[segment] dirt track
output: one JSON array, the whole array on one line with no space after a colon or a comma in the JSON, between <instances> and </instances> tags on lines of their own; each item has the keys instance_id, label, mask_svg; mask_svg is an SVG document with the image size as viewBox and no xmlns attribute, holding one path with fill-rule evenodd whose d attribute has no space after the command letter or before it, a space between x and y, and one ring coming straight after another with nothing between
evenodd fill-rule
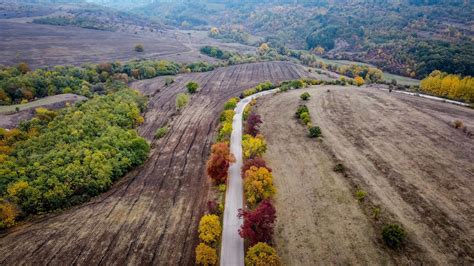
<instances>
[{"instance_id":1,"label":"dirt track","mask_svg":"<svg viewBox=\"0 0 474 266\"><path fill-rule=\"evenodd\" d=\"M276 62L241 65L218 69L212 72L188 74L177 76L173 85L164 88L164 77L138 82L132 85L151 97L149 109L145 116L145 123L139 130L140 134L153 143L150 157L144 164L127 175L108 192L83 205L54 216L50 216L38 221L24 224L11 230L0 239L0 254L6 254L0 258L0 264L69 264L92 265L98 264L169 265L186 265L194 263L194 249L197 242L197 223L204 209L209 185L205 173L204 168L220 111L224 102L230 97L239 95L241 91L266 80L283 80L292 79L302 76L312 76L304 68L287 62ZM192 97L188 106L178 115L175 110L175 94L184 91L185 84L191 80L197 81L202 87L201 91ZM153 140L154 131L169 121L173 117L169 134L159 141Z\"/></svg>"},{"instance_id":2,"label":"dirt track","mask_svg":"<svg viewBox=\"0 0 474 266\"><path fill-rule=\"evenodd\" d=\"M474 123L474 110L419 98L369 89L338 87L330 86L331 92L325 92L328 87L308 89L312 97L308 104L314 122L321 127L324 137L322 143L307 138L303 133L305 129L293 118L302 90L289 92L261 101L259 111L263 116L263 133L267 136L269 147L267 158L274 171L278 193L276 201L278 216L276 244L286 263L313 265L317 261L340 264L351 263L372 264L388 263L392 260L396 263L472 264L474 257L474 222L473 184L474 140L448 124L455 119L461 119L469 126ZM380 229L366 211L353 200L355 185L367 192L367 200L380 207L382 215L388 220L401 223L408 230L409 244L400 254L384 248L380 238ZM336 157L350 170L348 178L332 173Z\"/></svg>"}]
</instances>

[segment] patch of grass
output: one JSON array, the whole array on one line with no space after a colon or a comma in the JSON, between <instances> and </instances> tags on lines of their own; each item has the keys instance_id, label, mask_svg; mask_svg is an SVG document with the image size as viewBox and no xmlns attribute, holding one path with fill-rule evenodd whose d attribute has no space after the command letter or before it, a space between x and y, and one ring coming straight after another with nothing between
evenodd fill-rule
<instances>
[{"instance_id":1,"label":"patch of grass","mask_svg":"<svg viewBox=\"0 0 474 266\"><path fill-rule=\"evenodd\" d=\"M169 130L168 126L165 126L160 128L156 131L155 136L156 139L160 139L162 138L167 134Z\"/></svg>"},{"instance_id":2,"label":"patch of grass","mask_svg":"<svg viewBox=\"0 0 474 266\"><path fill-rule=\"evenodd\" d=\"M363 201L367 195L367 192L364 191L359 189L359 190L356 191L355 196L358 201Z\"/></svg>"},{"instance_id":3,"label":"patch of grass","mask_svg":"<svg viewBox=\"0 0 474 266\"><path fill-rule=\"evenodd\" d=\"M404 243L406 236L404 229L400 226L396 224L388 224L383 227L382 232L382 237L386 245L390 247L395 249L401 247Z\"/></svg>"},{"instance_id":4,"label":"patch of grass","mask_svg":"<svg viewBox=\"0 0 474 266\"><path fill-rule=\"evenodd\" d=\"M372 210L372 217L374 220L378 220L378 219L380 215L381 209L378 207L373 207Z\"/></svg>"}]
</instances>

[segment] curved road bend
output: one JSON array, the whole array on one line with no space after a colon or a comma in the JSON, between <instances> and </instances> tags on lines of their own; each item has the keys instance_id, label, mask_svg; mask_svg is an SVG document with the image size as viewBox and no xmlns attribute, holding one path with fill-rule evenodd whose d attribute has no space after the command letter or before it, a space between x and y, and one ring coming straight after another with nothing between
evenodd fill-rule
<instances>
[{"instance_id":1,"label":"curved road bend","mask_svg":"<svg viewBox=\"0 0 474 266\"><path fill-rule=\"evenodd\" d=\"M230 145L230 151L234 154L236 161L230 166L226 192L225 205L223 224L222 245L221 250L221 266L225 266L244 265L244 244L243 239L239 236L238 231L242 224L243 220L238 218L238 210L243 208L243 185L241 175L241 169L243 160L242 151L242 117L245 106L253 99L258 97L276 92L278 89L271 90L260 92L245 98L238 103L235 109L235 114L233 120L233 126Z\"/></svg>"}]
</instances>

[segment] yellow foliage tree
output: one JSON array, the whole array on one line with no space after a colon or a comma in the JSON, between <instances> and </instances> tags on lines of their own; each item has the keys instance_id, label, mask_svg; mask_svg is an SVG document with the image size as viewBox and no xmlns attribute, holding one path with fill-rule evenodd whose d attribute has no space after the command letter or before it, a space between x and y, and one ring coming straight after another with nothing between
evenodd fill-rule
<instances>
[{"instance_id":1,"label":"yellow foliage tree","mask_svg":"<svg viewBox=\"0 0 474 266\"><path fill-rule=\"evenodd\" d=\"M15 224L15 220L18 215L19 214L18 209L14 204L2 199L0 199L0 229L4 229L12 226Z\"/></svg>"},{"instance_id":2,"label":"yellow foliage tree","mask_svg":"<svg viewBox=\"0 0 474 266\"><path fill-rule=\"evenodd\" d=\"M217 253L216 249L209 246L203 243L201 243L196 247L195 251L196 257L196 263L199 265L216 265L218 257L217 258Z\"/></svg>"},{"instance_id":3,"label":"yellow foliage tree","mask_svg":"<svg viewBox=\"0 0 474 266\"><path fill-rule=\"evenodd\" d=\"M208 244L214 243L220 236L221 234L221 226L219 218L217 215L209 214L211 215L205 215L201 218L198 231L199 231L199 238L204 242Z\"/></svg>"},{"instance_id":4,"label":"yellow foliage tree","mask_svg":"<svg viewBox=\"0 0 474 266\"><path fill-rule=\"evenodd\" d=\"M248 266L277 266L281 265L280 259L277 254L274 248L263 242L260 242L249 248L246 255L245 260L245 265Z\"/></svg>"},{"instance_id":5,"label":"yellow foliage tree","mask_svg":"<svg viewBox=\"0 0 474 266\"><path fill-rule=\"evenodd\" d=\"M440 70L435 70L428 76L420 82L420 86L421 90L427 93L443 97L447 97L453 99L462 100L468 102L474 102L474 78L470 76L462 77L458 75L454 75L439 71Z\"/></svg>"},{"instance_id":6,"label":"yellow foliage tree","mask_svg":"<svg viewBox=\"0 0 474 266\"><path fill-rule=\"evenodd\" d=\"M258 49L258 53L261 55L263 55L269 51L270 49L269 45L266 43L262 43Z\"/></svg>"},{"instance_id":7,"label":"yellow foliage tree","mask_svg":"<svg viewBox=\"0 0 474 266\"><path fill-rule=\"evenodd\" d=\"M243 154L246 159L250 158L259 157L263 155L266 151L267 145L266 147L266 142L262 135L258 135L255 137L251 136L253 135L245 134L243 137L242 144L243 150Z\"/></svg>"},{"instance_id":8,"label":"yellow foliage tree","mask_svg":"<svg viewBox=\"0 0 474 266\"><path fill-rule=\"evenodd\" d=\"M365 84L365 82L363 78L359 76L356 76L354 79L355 83L357 86L361 86L361 85Z\"/></svg>"},{"instance_id":9,"label":"yellow foliage tree","mask_svg":"<svg viewBox=\"0 0 474 266\"><path fill-rule=\"evenodd\" d=\"M7 189L8 196L11 198L16 199L18 194L19 194L25 189L29 187L29 185L27 181L20 180L10 185Z\"/></svg>"},{"instance_id":10,"label":"yellow foliage tree","mask_svg":"<svg viewBox=\"0 0 474 266\"><path fill-rule=\"evenodd\" d=\"M231 123L233 120L234 114L235 116L235 111L230 109L231 110L226 110L221 113L220 120L222 122L226 122Z\"/></svg>"},{"instance_id":11,"label":"yellow foliage tree","mask_svg":"<svg viewBox=\"0 0 474 266\"><path fill-rule=\"evenodd\" d=\"M254 205L265 199L272 197L276 193L276 189L273 185L273 177L271 172L267 168L263 167L258 167L252 166L249 170L245 171L244 176L244 189L248 205Z\"/></svg>"}]
</instances>

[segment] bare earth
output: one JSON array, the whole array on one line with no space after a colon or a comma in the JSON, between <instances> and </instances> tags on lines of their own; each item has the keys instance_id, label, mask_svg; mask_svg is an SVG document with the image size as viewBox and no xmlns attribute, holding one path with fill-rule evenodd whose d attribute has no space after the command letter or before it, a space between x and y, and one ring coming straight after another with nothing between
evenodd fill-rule
<instances>
[{"instance_id":1,"label":"bare earth","mask_svg":"<svg viewBox=\"0 0 474 266\"><path fill-rule=\"evenodd\" d=\"M219 114L222 110L224 102L231 97L237 96L244 90L266 80L277 81L313 76L305 68L286 62L272 62L241 65L217 69L211 72L186 74L175 77L175 83L164 88L164 77L137 82L131 85L151 97L149 107L145 117L145 122L139 129L140 134L152 143L152 149L149 159L141 166L131 172L106 193L82 205L55 215L49 215L44 218L26 223L10 230L0 238L0 265L22 264L83 265L108 264L125 265L189 265L194 263L194 249L197 244L197 228L198 222L205 208L209 186L204 167L215 132ZM177 93L185 91L185 84L192 80L198 82L202 88L197 94L193 95L187 107L179 114L175 109L175 97ZM152 139L156 130L167 124L171 126L170 132L160 140Z\"/></svg>"},{"instance_id":2,"label":"bare earth","mask_svg":"<svg viewBox=\"0 0 474 266\"><path fill-rule=\"evenodd\" d=\"M112 62L117 60L124 61L141 58L171 60L179 62L190 62L199 61L216 62L216 59L200 54L199 49L205 45L215 45L227 50L238 51L244 53L254 53L255 48L239 44L225 44L212 39L202 32L190 31L166 30L136 34L124 32L116 32L87 29L69 26L59 26L12 22L8 20L0 20L0 64L13 65L23 62L27 63L34 68L59 65L73 65L77 66L86 63ZM141 53L133 51L136 44L143 44L146 50Z\"/></svg>"},{"instance_id":3,"label":"bare earth","mask_svg":"<svg viewBox=\"0 0 474 266\"><path fill-rule=\"evenodd\" d=\"M290 265L340 264L443 264L472 264L474 257L474 214L473 207L474 140L448 124L456 119L461 119L470 127L474 122L474 110L425 99L364 88L326 86L288 92L260 100L258 111L263 117L264 124L262 129L268 141L267 159L273 169L278 193L276 200L278 219L275 241L283 260ZM398 252L384 247L380 235L381 221L376 221L365 207L368 203L380 207L382 221L400 223L406 228L408 235L407 246ZM306 130L294 117L300 94L309 91L312 99L307 103L314 123L321 127L324 137L322 141L311 140L305 136ZM348 176L335 174L332 170L336 160L342 162L348 169ZM359 204L353 197L355 186L367 192L365 203Z\"/></svg>"}]
</instances>

